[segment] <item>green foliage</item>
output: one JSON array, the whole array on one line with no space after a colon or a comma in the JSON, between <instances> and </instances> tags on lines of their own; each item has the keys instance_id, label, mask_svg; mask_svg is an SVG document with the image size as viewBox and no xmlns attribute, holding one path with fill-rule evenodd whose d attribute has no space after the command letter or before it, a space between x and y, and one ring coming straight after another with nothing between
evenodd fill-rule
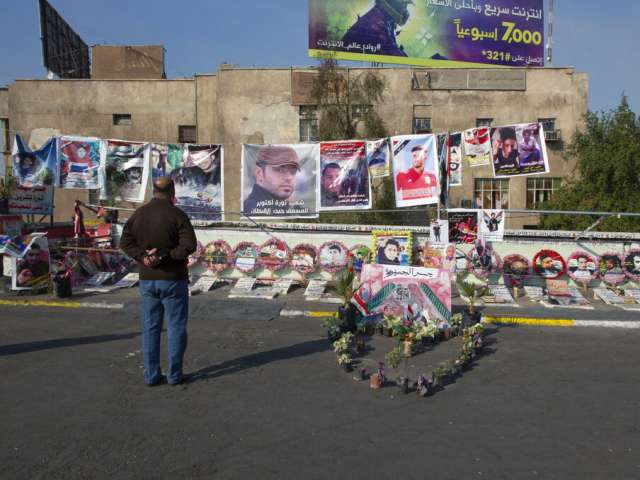
<instances>
[{"instance_id":1,"label":"green foliage","mask_svg":"<svg viewBox=\"0 0 640 480\"><path fill-rule=\"evenodd\" d=\"M0 199L9 199L12 193L17 186L17 181L15 177L11 174L7 174L4 178L0 178Z\"/></svg>"},{"instance_id":2,"label":"green foliage","mask_svg":"<svg viewBox=\"0 0 640 480\"><path fill-rule=\"evenodd\" d=\"M403 352L400 346L398 346L393 349L387 353L385 357L388 364L393 368L397 368L400 364L404 358Z\"/></svg>"},{"instance_id":3,"label":"green foliage","mask_svg":"<svg viewBox=\"0 0 640 480\"><path fill-rule=\"evenodd\" d=\"M638 212L640 200L640 118L630 109L627 99L623 96L620 105L615 109L608 112L587 112L585 119L586 127L584 131L577 131L567 149L567 153L577 159L577 178L568 179L544 208L554 210L580 210L622 212ZM575 215L549 215L541 218L539 226L544 229L555 230L585 230L597 219L591 216ZM610 217L600 223L596 230L603 231L621 231L636 232L640 231L640 218Z\"/></svg>"},{"instance_id":4,"label":"green foliage","mask_svg":"<svg viewBox=\"0 0 640 480\"><path fill-rule=\"evenodd\" d=\"M352 270L345 271L338 277L337 282L336 291L338 295L342 297L345 306L349 304L353 296L354 292L354 288L353 284L355 279L355 275Z\"/></svg>"},{"instance_id":5,"label":"green foliage","mask_svg":"<svg viewBox=\"0 0 640 480\"><path fill-rule=\"evenodd\" d=\"M325 328L329 329L341 327L340 326L342 322L337 315L332 315L327 317L323 320L321 325Z\"/></svg>"}]
</instances>

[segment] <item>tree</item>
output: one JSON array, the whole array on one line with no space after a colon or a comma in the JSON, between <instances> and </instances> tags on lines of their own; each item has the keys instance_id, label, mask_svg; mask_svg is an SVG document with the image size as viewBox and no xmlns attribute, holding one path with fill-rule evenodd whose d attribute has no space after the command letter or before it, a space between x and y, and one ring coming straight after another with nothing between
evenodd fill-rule
<instances>
[{"instance_id":1,"label":"tree","mask_svg":"<svg viewBox=\"0 0 640 480\"><path fill-rule=\"evenodd\" d=\"M324 141L359 139L380 139L389 135L384 121L377 111L376 106L384 102L384 96L387 86L386 79L372 71L362 72L356 75L348 69L341 68L331 55L321 61L312 89L311 97L313 102L317 107L319 119L319 140ZM424 212L370 212L328 213L320 215L320 222L325 223L392 224L417 224L424 223L425 216ZM388 177L381 180L377 179L372 181L373 203L373 210L390 210L395 208L393 179Z\"/></svg>"},{"instance_id":2,"label":"tree","mask_svg":"<svg viewBox=\"0 0 640 480\"><path fill-rule=\"evenodd\" d=\"M585 117L586 127L584 131L577 131L567 149L567 153L577 159L577 174L574 178L566 179L564 185L554 193L553 199L545 205L545 209L558 210L574 210L620 212L638 212L640 207L640 118L630 109L627 99L624 95L619 106L608 112L588 112ZM584 230L594 223L595 217L583 215L550 215L540 218L540 228L552 230ZM640 231L640 218L630 217L609 217L599 224L597 231Z\"/></svg>"}]
</instances>

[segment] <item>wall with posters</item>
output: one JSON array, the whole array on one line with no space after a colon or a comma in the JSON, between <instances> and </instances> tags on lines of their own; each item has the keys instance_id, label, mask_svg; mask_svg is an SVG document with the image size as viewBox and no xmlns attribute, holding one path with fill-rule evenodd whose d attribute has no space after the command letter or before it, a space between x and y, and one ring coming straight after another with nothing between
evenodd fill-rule
<instances>
[{"instance_id":1,"label":"wall with posters","mask_svg":"<svg viewBox=\"0 0 640 480\"><path fill-rule=\"evenodd\" d=\"M300 103L295 103L292 93L293 77L298 73L313 73L314 69L268 68L237 68L223 64L216 74L198 75L195 79L173 80L73 81L19 80L10 85L8 95L10 129L20 132L26 139L36 129L55 129L64 134L127 140L174 143L178 141L179 126L196 126L198 144L223 144L225 149L225 209L229 212L240 212L240 161L242 144L291 144L300 142ZM455 132L474 127L478 118L492 118L495 126L555 117L555 125L565 141L569 140L587 107L588 78L586 74L567 68L491 70L400 68L380 68L373 71L385 78L390 93L376 109L384 119L390 135L412 134L413 117L429 117L434 132ZM475 178L493 178L492 166L470 168L464 163L462 185L450 189L450 206L459 207L462 200L474 200ZM547 142L550 172L543 177L560 177L574 171L574 162L561 159L564 142ZM89 200L85 190L64 190L55 193L56 221L70 219L74 199ZM510 208L525 208L527 177L509 178ZM131 125L113 125L113 113L131 113ZM536 218L520 218L508 222L507 228L518 228L524 224L535 224ZM367 68L350 68L347 73L351 78L372 70ZM231 214L226 219L240 218Z\"/></svg>"}]
</instances>

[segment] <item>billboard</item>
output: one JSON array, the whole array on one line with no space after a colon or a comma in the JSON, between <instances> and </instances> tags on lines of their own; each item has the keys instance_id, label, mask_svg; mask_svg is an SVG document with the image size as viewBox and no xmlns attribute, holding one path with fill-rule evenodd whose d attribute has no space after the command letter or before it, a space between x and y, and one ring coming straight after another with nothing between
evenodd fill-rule
<instances>
[{"instance_id":1,"label":"billboard","mask_svg":"<svg viewBox=\"0 0 640 480\"><path fill-rule=\"evenodd\" d=\"M50 4L45 0L39 0L40 19L44 66L50 71L62 78L81 78L86 79L90 78L90 64L89 47Z\"/></svg>"},{"instance_id":2,"label":"billboard","mask_svg":"<svg viewBox=\"0 0 640 480\"><path fill-rule=\"evenodd\" d=\"M543 0L372 0L309 0L309 56L322 57L333 51L336 59L436 67L537 66L544 67L544 19Z\"/></svg>"}]
</instances>

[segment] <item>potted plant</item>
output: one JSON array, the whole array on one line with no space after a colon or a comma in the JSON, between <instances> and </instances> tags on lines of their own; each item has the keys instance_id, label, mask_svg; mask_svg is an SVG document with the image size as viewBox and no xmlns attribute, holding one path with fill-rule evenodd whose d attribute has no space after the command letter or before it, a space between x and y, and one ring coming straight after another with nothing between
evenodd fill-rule
<instances>
[{"instance_id":1,"label":"potted plant","mask_svg":"<svg viewBox=\"0 0 640 480\"><path fill-rule=\"evenodd\" d=\"M327 328L327 334L329 341L334 342L340 338L341 334L341 320L336 316L328 316L323 320L322 325L323 327Z\"/></svg>"},{"instance_id":2,"label":"potted plant","mask_svg":"<svg viewBox=\"0 0 640 480\"><path fill-rule=\"evenodd\" d=\"M357 327L357 319L359 312L351 302L355 290L354 286L355 274L351 269L346 271L338 277L336 288L337 293L343 300L343 305L338 310L338 314L343 326L343 329L350 332L355 332Z\"/></svg>"},{"instance_id":3,"label":"potted plant","mask_svg":"<svg viewBox=\"0 0 640 480\"><path fill-rule=\"evenodd\" d=\"M343 368L346 372L350 372L353 371L352 360L350 356L346 353L345 353L338 355L338 364L343 367Z\"/></svg>"},{"instance_id":4,"label":"potted plant","mask_svg":"<svg viewBox=\"0 0 640 480\"><path fill-rule=\"evenodd\" d=\"M370 376L370 388L374 389L378 389L382 387L386 381L385 372L385 366L383 362L379 362L378 367L378 371Z\"/></svg>"},{"instance_id":5,"label":"potted plant","mask_svg":"<svg viewBox=\"0 0 640 480\"><path fill-rule=\"evenodd\" d=\"M397 346L386 354L385 358L388 364L393 368L397 368L400 364L404 356L400 346Z\"/></svg>"},{"instance_id":6,"label":"potted plant","mask_svg":"<svg viewBox=\"0 0 640 480\"><path fill-rule=\"evenodd\" d=\"M468 305L468 313L471 318L471 323L476 323L480 321L480 316L476 309L476 305L480 298L486 295L488 291L486 285L472 282L467 282L463 279L458 282L458 287L461 297Z\"/></svg>"},{"instance_id":7,"label":"potted plant","mask_svg":"<svg viewBox=\"0 0 640 480\"><path fill-rule=\"evenodd\" d=\"M9 201L12 194L17 185L17 181L13 175L9 174L4 178L0 178L0 214L9 214Z\"/></svg>"}]
</instances>

